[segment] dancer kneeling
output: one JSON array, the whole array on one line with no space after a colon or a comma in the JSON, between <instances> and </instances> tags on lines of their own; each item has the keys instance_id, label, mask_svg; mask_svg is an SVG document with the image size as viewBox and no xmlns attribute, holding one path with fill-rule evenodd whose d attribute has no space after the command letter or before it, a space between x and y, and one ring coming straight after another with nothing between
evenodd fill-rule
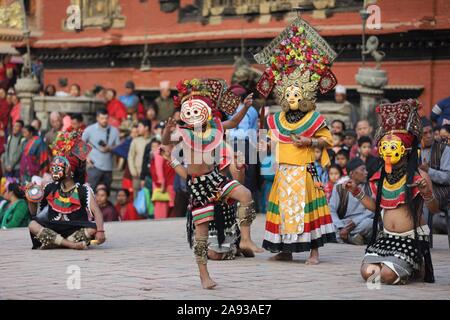
<instances>
[{"instance_id":1,"label":"dancer kneeling","mask_svg":"<svg viewBox=\"0 0 450 320\"><path fill-rule=\"evenodd\" d=\"M182 143L184 161L187 165L187 169L182 168L179 161L175 159L171 164L176 170L185 169L184 175L187 179L187 186L190 198L189 207L195 227L195 237L194 252L199 269L203 288L210 289L217 285L210 277L207 268L208 242L208 223L216 218L221 219L219 207L222 202L239 202L237 214L241 231L240 249L246 256L254 256L254 252L263 251L255 245L251 239L250 232L250 226L256 215L250 191L236 181L228 178L219 172L218 164L220 156L220 150L224 143L223 138L224 130L236 127L245 115L252 102L252 94L244 100L244 107L229 120L222 122L219 116L220 111L232 114L240 102L240 98L227 89L224 81L212 79L195 79L178 83L179 96L175 100L181 107L181 119L184 124L175 132L180 136L171 138L171 133L176 129L176 123L173 119L169 119L163 133L162 141L163 145L168 145L173 141Z\"/></svg>"},{"instance_id":2,"label":"dancer kneeling","mask_svg":"<svg viewBox=\"0 0 450 320\"><path fill-rule=\"evenodd\" d=\"M432 213L439 212L439 205L432 192L432 184L428 174L418 168L418 145L422 135L422 125L418 114L419 104L416 100L410 99L391 104L382 104L375 109L381 116L382 123L376 134L380 155L384 161L383 167L370 178L370 187L375 199L368 196L351 180L346 183L346 188L368 209L375 212L372 239L366 251L361 270L362 277L367 281L372 281L377 278L381 278L381 282L388 284L405 284L410 278L423 277L425 282L434 282L434 278L429 243L429 235L430 231L423 217L423 208L425 204ZM378 225L381 217L384 229L378 233Z\"/></svg>"},{"instance_id":3,"label":"dancer kneeling","mask_svg":"<svg viewBox=\"0 0 450 320\"><path fill-rule=\"evenodd\" d=\"M52 153L54 157L51 163L50 170L54 182L48 184L43 188L32 184L27 186L26 194L32 219L29 226L33 245L33 249L47 249L61 247L76 249L85 249L94 237L98 245L106 241L103 226L103 216L95 201L93 192L89 185L85 184L85 164L90 148L81 138L80 133L76 132L64 133L60 131L52 147ZM93 216L95 222L91 221Z\"/></svg>"}]
</instances>

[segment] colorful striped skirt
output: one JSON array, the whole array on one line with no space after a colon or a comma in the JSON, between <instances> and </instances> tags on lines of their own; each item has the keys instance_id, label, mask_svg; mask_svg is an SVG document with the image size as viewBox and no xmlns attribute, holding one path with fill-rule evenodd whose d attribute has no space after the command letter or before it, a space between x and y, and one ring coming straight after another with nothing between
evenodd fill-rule
<instances>
[{"instance_id":1,"label":"colorful striped skirt","mask_svg":"<svg viewBox=\"0 0 450 320\"><path fill-rule=\"evenodd\" d=\"M269 197L269 202L266 217L266 226L263 244L264 248L272 252L301 252L306 251L323 246L326 242L336 242L336 238L335 231L324 191L315 186L312 176L307 170L306 166L300 166L280 164L275 176L274 182Z\"/></svg>"}]
</instances>

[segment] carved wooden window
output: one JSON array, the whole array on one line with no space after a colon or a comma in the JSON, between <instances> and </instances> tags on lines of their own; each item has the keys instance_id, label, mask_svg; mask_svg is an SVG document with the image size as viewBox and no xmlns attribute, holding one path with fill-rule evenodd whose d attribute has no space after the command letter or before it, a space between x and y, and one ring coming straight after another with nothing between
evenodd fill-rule
<instances>
[{"instance_id":1,"label":"carved wooden window","mask_svg":"<svg viewBox=\"0 0 450 320\"><path fill-rule=\"evenodd\" d=\"M121 8L118 0L72 0L72 4L77 5L80 7L82 23L83 28L86 27L100 27L105 29L113 27L124 27L125 23L125 18L121 14Z\"/></svg>"},{"instance_id":2,"label":"carved wooden window","mask_svg":"<svg viewBox=\"0 0 450 320\"><path fill-rule=\"evenodd\" d=\"M229 14L236 14L267 13L292 10L292 8L302 6L309 6L313 4L313 0L203 0L202 5L202 12L203 16Z\"/></svg>"}]
</instances>

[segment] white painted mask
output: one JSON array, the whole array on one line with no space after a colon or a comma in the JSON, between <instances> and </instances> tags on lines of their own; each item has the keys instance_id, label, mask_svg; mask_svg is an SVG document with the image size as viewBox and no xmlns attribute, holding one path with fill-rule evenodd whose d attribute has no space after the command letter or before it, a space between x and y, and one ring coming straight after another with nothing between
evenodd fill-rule
<instances>
[{"instance_id":1,"label":"white painted mask","mask_svg":"<svg viewBox=\"0 0 450 320\"><path fill-rule=\"evenodd\" d=\"M211 114L211 109L205 101L198 99L189 99L182 104L181 109L180 117L183 122L189 127L193 127L197 125L202 125L210 118Z\"/></svg>"}]
</instances>

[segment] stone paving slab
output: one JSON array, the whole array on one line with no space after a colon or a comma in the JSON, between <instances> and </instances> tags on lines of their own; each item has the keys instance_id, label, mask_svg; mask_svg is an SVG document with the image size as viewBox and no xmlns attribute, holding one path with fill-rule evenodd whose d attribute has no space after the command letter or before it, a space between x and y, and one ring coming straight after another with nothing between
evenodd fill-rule
<instances>
[{"instance_id":1,"label":"stone paving slab","mask_svg":"<svg viewBox=\"0 0 450 320\"><path fill-rule=\"evenodd\" d=\"M304 265L307 253L295 254L293 262L277 262L267 261L271 254L267 252L260 254L255 258L239 258L234 261L213 261L209 263L210 273L219 284L215 291L201 290L196 266L186 241L185 219L158 220L105 223L107 242L100 246L94 246L85 251L59 250L38 251L32 249L27 229L0 230L0 272L3 276L0 285L0 299L196 299L269 299L440 299L450 299L450 253L446 236L434 236L435 247L432 251L436 280L435 284L416 282L406 286L382 286L377 289L369 289L358 273L365 247L337 244L329 244L320 249L322 263L316 266ZM80 289L68 289L67 280L74 274L68 273L68 266L80 267ZM264 230L264 217L259 215L253 227L253 238L261 244Z\"/></svg>"}]
</instances>

